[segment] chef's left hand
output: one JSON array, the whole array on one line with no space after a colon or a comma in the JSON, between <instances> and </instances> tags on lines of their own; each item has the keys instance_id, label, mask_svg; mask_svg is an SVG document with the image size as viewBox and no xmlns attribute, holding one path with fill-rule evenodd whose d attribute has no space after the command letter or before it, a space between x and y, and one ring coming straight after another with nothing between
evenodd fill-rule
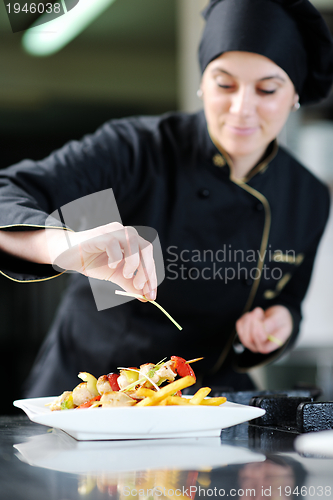
<instances>
[{"instance_id":1,"label":"chef's left hand","mask_svg":"<svg viewBox=\"0 0 333 500\"><path fill-rule=\"evenodd\" d=\"M286 307L279 305L271 307L264 311L262 308L258 307L242 316L236 323L236 328L241 344L253 352L258 352L263 354L267 354L281 347L278 343L280 340L281 345L285 344L292 332L293 326L293 322L292 317L289 311ZM270 335L272 340L267 339Z\"/></svg>"}]
</instances>

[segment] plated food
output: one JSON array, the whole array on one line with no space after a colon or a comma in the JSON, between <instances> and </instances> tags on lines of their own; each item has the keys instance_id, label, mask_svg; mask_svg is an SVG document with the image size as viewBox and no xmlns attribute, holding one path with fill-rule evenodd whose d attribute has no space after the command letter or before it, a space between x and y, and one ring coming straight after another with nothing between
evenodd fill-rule
<instances>
[{"instance_id":1,"label":"plated food","mask_svg":"<svg viewBox=\"0 0 333 500\"><path fill-rule=\"evenodd\" d=\"M143 364L139 367L119 368L119 373L110 373L106 375L101 375L98 379L90 373L82 372L78 375L83 381L75 387L73 391L66 391L56 398L50 405L50 411L56 411L78 409L114 407L188 405L201 405L218 406L226 402L226 397L206 398L211 391L210 387L202 387L191 397L183 397L181 393L182 390L195 384L196 376L190 364L202 358L187 361L179 356L172 356L170 360L163 360L156 364L150 363Z\"/></svg>"},{"instance_id":2,"label":"plated food","mask_svg":"<svg viewBox=\"0 0 333 500\"><path fill-rule=\"evenodd\" d=\"M82 381L73 391L67 391L59 396L26 399L14 401L15 406L22 409L33 422L59 429L79 441L163 439L168 438L204 438L220 436L220 430L261 416L265 413L263 409L231 403L224 398L207 398L211 388L203 387L192 396L182 395L180 391L195 384L196 379L192 366L195 360L187 361L177 356L173 356L168 360L164 360L156 364L149 363L136 368L119 368L119 372L103 375L97 379L91 374L84 372L79 375Z\"/></svg>"}]
</instances>

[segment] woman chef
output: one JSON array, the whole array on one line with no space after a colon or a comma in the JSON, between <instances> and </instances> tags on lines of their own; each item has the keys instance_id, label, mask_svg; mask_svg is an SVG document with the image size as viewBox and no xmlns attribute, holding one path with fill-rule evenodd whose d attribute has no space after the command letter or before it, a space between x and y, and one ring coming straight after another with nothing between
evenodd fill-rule
<instances>
[{"instance_id":1,"label":"woman chef","mask_svg":"<svg viewBox=\"0 0 333 500\"><path fill-rule=\"evenodd\" d=\"M204 13L206 24L199 50L202 79L199 94L203 98L204 111L194 114L172 113L157 117L138 117L108 122L95 133L79 142L71 142L42 161L24 161L2 172L0 177L2 274L18 281L46 280L56 274L51 264L55 262L62 268L76 270L28 381L27 395L31 397L56 394L77 384L77 373L84 370L98 375L116 370L117 366L136 366L146 362L155 362L174 354L188 359L203 356L204 360L195 366L200 383L228 386L236 390L251 388L250 379L242 371L275 358L295 341L301 317L300 305L307 289L317 248L328 217L329 195L327 188L277 143L276 139L291 111L306 103L319 101L330 93L333 75L333 42L324 21L308 0L212 0ZM123 224L108 219L110 224L71 234L71 249L65 248L62 227L41 231L49 214L77 199L112 188ZM153 227L159 235L165 261L165 278L159 287L158 301L184 327L180 333L158 309L136 300L111 308L97 311L87 276L117 283L124 290L155 298L157 283L151 248L131 227L137 225Z\"/></svg>"}]
</instances>

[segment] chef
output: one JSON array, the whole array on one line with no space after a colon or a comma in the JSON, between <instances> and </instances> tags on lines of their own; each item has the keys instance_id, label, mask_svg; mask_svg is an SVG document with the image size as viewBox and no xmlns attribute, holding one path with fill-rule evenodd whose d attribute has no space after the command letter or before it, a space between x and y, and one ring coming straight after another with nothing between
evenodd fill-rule
<instances>
[{"instance_id":1,"label":"chef","mask_svg":"<svg viewBox=\"0 0 333 500\"><path fill-rule=\"evenodd\" d=\"M17 281L35 281L49 279L59 274L51 264L75 271L26 385L26 396L35 397L59 393L76 385L78 371L89 371L97 376L116 370L118 366L137 366L146 362L157 362L174 354L188 359L205 357L195 368L200 384L227 386L239 391L251 388L253 384L245 371L274 359L294 344L301 318L301 303L308 287L317 248L328 218L330 193L326 187L277 143L277 137L290 114L304 104L318 102L329 94L333 77L333 41L324 20L308 0L212 0L204 12L206 23L199 50L202 78L198 94L203 101L204 110L195 114L171 113L155 117L136 117L110 121L93 134L77 142L71 142L42 161L26 160L0 172L0 224L1 274ZM44 231L48 215L73 201L112 188L123 224L109 219L109 224L71 233L72 250L65 249L63 235L66 221ZM180 333L153 305L137 300L105 310L97 310L88 279L109 280L124 289L152 299L156 297L157 281L151 248L133 226L149 226L157 231L164 255L165 279L158 287L158 301L184 327ZM104 265L90 266L91 262L99 259Z\"/></svg>"}]
</instances>

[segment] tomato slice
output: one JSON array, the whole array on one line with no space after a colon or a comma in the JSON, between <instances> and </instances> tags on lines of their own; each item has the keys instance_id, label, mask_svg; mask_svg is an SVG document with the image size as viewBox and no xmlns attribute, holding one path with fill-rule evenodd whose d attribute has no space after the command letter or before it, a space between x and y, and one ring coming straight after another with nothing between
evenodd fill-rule
<instances>
[{"instance_id":1,"label":"tomato slice","mask_svg":"<svg viewBox=\"0 0 333 500\"><path fill-rule=\"evenodd\" d=\"M195 378L196 379L195 373L194 372L192 368L189 364L187 364L185 359L178 356L171 356L171 359L174 363L174 368L177 373L180 377L191 376Z\"/></svg>"},{"instance_id":2,"label":"tomato slice","mask_svg":"<svg viewBox=\"0 0 333 500\"><path fill-rule=\"evenodd\" d=\"M110 373L107 375L112 391L119 391L120 389L119 385L118 384L117 380L119 376L119 374L117 373Z\"/></svg>"},{"instance_id":3,"label":"tomato slice","mask_svg":"<svg viewBox=\"0 0 333 500\"><path fill-rule=\"evenodd\" d=\"M101 397L102 396L97 396L82 404L75 409L83 409L88 408L96 401L100 401Z\"/></svg>"}]
</instances>

